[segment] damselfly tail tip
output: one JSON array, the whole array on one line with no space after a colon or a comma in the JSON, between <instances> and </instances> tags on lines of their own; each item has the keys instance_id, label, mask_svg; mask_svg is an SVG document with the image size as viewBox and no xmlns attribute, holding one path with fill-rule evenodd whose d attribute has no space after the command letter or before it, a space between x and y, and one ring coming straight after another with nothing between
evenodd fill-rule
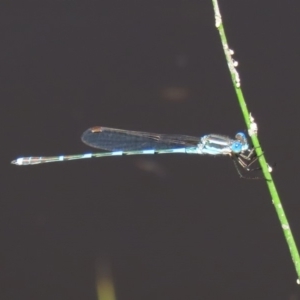
<instances>
[{"instance_id":1,"label":"damselfly tail tip","mask_svg":"<svg viewBox=\"0 0 300 300\"><path fill-rule=\"evenodd\" d=\"M18 158L18 159L11 161L11 164L18 165L22 165L23 159L22 158Z\"/></svg>"}]
</instances>

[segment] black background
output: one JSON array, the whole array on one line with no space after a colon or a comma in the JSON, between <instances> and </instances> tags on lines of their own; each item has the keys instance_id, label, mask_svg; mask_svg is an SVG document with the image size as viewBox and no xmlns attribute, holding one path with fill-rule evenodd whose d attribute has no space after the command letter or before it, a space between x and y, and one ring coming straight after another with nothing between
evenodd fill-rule
<instances>
[{"instance_id":1,"label":"black background","mask_svg":"<svg viewBox=\"0 0 300 300\"><path fill-rule=\"evenodd\" d=\"M178 299L300 299L297 278L282 231L264 181L246 181L238 177L230 159L182 155L104 158L26 167L10 165L11 160L21 156L73 154L92 151L80 141L81 133L94 125L162 133L174 133L201 136L208 133L218 133L233 136L245 126L230 78L215 23L211 1L193 0L127 1L96 1L54 0L50 1L2 1L0 6L1 146L0 269L1 299L96 299L95 284L95 265L98 257L106 257L111 265L117 300ZM296 240L300 246L299 163L299 4L295 1L221 0L220 6L230 46L234 49L243 90L250 110L258 123L261 143L269 162L278 162L274 177Z\"/></svg>"}]
</instances>

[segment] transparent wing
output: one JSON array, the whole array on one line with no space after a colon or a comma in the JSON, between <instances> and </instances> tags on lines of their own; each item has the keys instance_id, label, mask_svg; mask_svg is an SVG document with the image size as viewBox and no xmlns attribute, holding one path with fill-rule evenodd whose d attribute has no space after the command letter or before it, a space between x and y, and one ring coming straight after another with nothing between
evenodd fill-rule
<instances>
[{"instance_id":1,"label":"transparent wing","mask_svg":"<svg viewBox=\"0 0 300 300\"><path fill-rule=\"evenodd\" d=\"M94 127L85 131L82 136L82 141L89 146L100 149L111 151L122 151L145 150L151 150L174 149L188 147L196 147L200 142L200 138L182 135L173 135L149 133L145 132L132 131L102 127Z\"/></svg>"}]
</instances>

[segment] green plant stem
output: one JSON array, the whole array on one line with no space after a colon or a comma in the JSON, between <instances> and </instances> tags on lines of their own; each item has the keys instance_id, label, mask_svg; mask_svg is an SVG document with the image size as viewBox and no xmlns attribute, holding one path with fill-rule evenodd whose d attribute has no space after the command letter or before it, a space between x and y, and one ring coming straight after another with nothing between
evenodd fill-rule
<instances>
[{"instance_id":1,"label":"green plant stem","mask_svg":"<svg viewBox=\"0 0 300 300\"><path fill-rule=\"evenodd\" d=\"M253 126L256 125L252 119L251 115L249 113L243 94L240 84L239 74L236 69L236 64L232 57L233 52L229 49L219 8L217 0L212 0L214 9L216 22L216 26L219 32L222 44L229 69L233 83L241 109L246 123L249 134L251 137L253 145L255 148L259 161L261 167L274 205L283 230L291 255L298 276L297 283L300 284L300 260L298 250L294 240L293 235L291 230L282 205L275 185L259 141L257 135L257 131L253 130Z\"/></svg>"}]
</instances>

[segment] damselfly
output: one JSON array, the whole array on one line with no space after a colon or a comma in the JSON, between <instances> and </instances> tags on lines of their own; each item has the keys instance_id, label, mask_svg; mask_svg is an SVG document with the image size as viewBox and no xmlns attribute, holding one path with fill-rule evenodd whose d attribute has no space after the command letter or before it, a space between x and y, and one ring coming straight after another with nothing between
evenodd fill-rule
<instances>
[{"instance_id":1,"label":"damselfly","mask_svg":"<svg viewBox=\"0 0 300 300\"><path fill-rule=\"evenodd\" d=\"M86 144L94 148L106 150L110 152L91 153L75 155L58 156L22 157L12 161L11 163L17 165L32 165L44 163L100 157L125 155L164 154L178 153L193 154L221 155L230 156L233 160L240 176L243 177L237 166L237 164L247 171L251 171L250 167L256 159L254 148L250 147L244 133L240 132L236 134L235 139L223 135L215 134L209 134L200 138L191 136L181 135L157 134L144 132L123 130L104 127L94 127L85 131L82 136L82 141Z\"/></svg>"}]
</instances>

